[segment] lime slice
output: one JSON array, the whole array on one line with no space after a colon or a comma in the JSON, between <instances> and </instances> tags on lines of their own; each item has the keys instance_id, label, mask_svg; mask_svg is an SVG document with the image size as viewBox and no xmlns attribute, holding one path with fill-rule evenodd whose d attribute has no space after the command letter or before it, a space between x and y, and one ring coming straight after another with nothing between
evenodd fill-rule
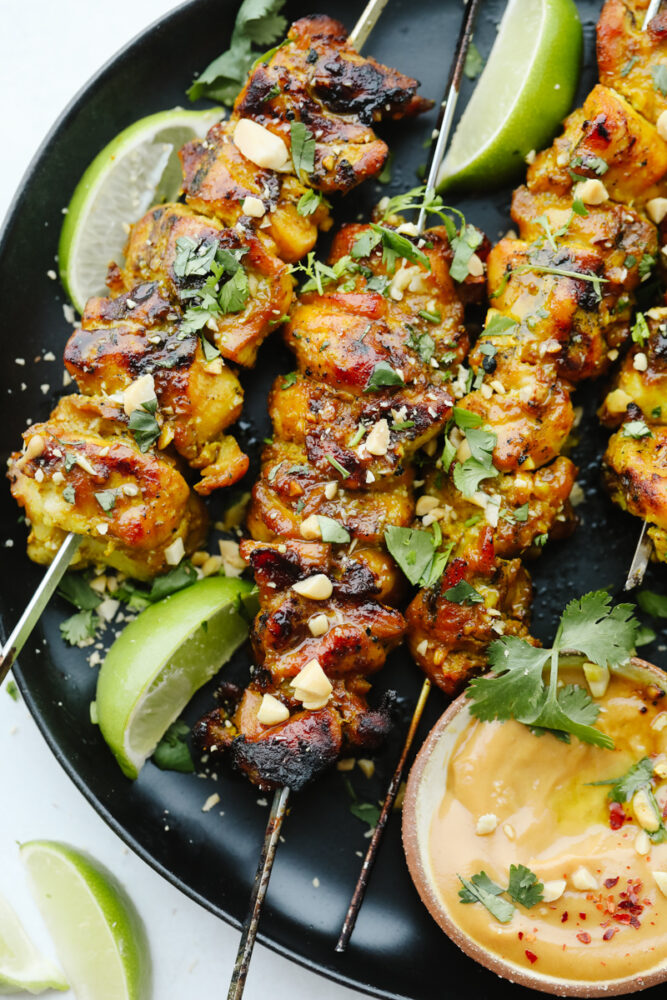
<instances>
[{"instance_id":1,"label":"lime slice","mask_svg":"<svg viewBox=\"0 0 667 1000\"><path fill-rule=\"evenodd\" d=\"M48 989L67 990L68 984L59 969L47 959L41 956L29 938L16 913L7 901L0 895L0 995L14 994L21 991L36 995Z\"/></svg>"},{"instance_id":2,"label":"lime slice","mask_svg":"<svg viewBox=\"0 0 667 1000\"><path fill-rule=\"evenodd\" d=\"M20 853L29 875L32 892L52 938L77 1000L149 1000L151 971L148 944L142 923L133 905L113 876L97 862L62 843L47 841L33 841L21 845Z\"/></svg>"},{"instance_id":3,"label":"lime slice","mask_svg":"<svg viewBox=\"0 0 667 1000\"><path fill-rule=\"evenodd\" d=\"M121 263L127 238L127 224L135 222L153 205L176 198L180 187L181 173L177 152L186 142L196 137L203 137L211 126L221 118L221 108L197 112L177 108L140 119L117 135L93 160L78 183L68 207L60 238L58 254L61 280L74 306L81 312L88 298L104 293L107 269L111 259Z\"/></svg>"},{"instance_id":4,"label":"lime slice","mask_svg":"<svg viewBox=\"0 0 667 1000\"><path fill-rule=\"evenodd\" d=\"M194 693L215 675L247 637L249 620L258 607L252 583L236 578L211 577L153 604L127 625L108 652L99 674L96 697L97 717L101 732L126 776L134 779L168 728L178 717Z\"/></svg>"},{"instance_id":5,"label":"lime slice","mask_svg":"<svg viewBox=\"0 0 667 1000\"><path fill-rule=\"evenodd\" d=\"M491 54L456 130L439 176L438 191L470 189L491 183L495 186L508 181L523 167L526 153L546 147L571 108L579 77L582 49L582 30L574 0L510 0L503 16Z\"/></svg>"}]
</instances>

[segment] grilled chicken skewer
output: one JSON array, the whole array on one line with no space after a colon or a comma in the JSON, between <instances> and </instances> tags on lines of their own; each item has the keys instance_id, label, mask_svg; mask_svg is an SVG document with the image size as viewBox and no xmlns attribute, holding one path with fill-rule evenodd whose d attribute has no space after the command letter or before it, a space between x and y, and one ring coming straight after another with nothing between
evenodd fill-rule
<instances>
[{"instance_id":1,"label":"grilled chicken skewer","mask_svg":"<svg viewBox=\"0 0 667 1000\"><path fill-rule=\"evenodd\" d=\"M640 584L651 556L660 561L666 561L665 531L667 527L667 508L664 495L665 480L661 456L665 441L664 419L665 395L658 399L661 387L661 326L663 318L659 307L649 312L648 327L641 319L632 334L638 345L628 357L601 409L601 422L610 427L624 426L610 440L604 459L604 475L613 500L623 508L644 521L625 586L628 591ZM667 46L664 41L667 18L659 0L647 4L636 0L607 0L598 24L597 37L598 60L601 80L621 93L639 112L656 125L662 138L667 138L667 102L656 75L667 68ZM660 246L664 245L667 186L649 206L651 217L659 225ZM650 408L647 404L652 396L655 400Z\"/></svg>"},{"instance_id":2,"label":"grilled chicken skewer","mask_svg":"<svg viewBox=\"0 0 667 1000\"><path fill-rule=\"evenodd\" d=\"M628 336L634 290L648 272L644 263L656 254L656 202L665 168L663 138L616 93L600 85L566 122L564 135L530 167L527 187L516 190L511 210L522 239L503 240L488 256L489 291L493 305L483 334L470 357L470 371L461 370L456 392L461 415L416 507L424 528L437 520L449 564L440 582L420 592L407 610L409 647L418 663L448 695L457 693L470 675L486 667L486 647L499 634L526 635L531 592L529 577L518 557L536 553L549 537L562 537L575 527L568 499L577 469L560 452L573 426L572 389L583 379L603 374ZM343 949L362 898L365 879L381 836L381 826L373 838L339 943ZM398 783L395 776L383 809L385 820ZM407 740L415 733L414 717Z\"/></svg>"},{"instance_id":3,"label":"grilled chicken skewer","mask_svg":"<svg viewBox=\"0 0 667 1000\"><path fill-rule=\"evenodd\" d=\"M295 520L285 501L285 497L298 498L293 513L302 516L304 507L310 502L314 511L318 510L323 500L332 501L339 492L339 484L337 480L328 479L322 484L321 466L323 457L338 472L344 485L346 479L355 479L349 486L358 488L360 477L367 486L377 481L375 472L358 461L362 456L372 461L373 456L386 456L392 443L399 455L402 451L399 442L393 442L386 415L377 420L378 412L367 414L375 422L364 451L358 451L356 456L349 455L349 449L360 442L369 427L362 422L366 408L359 405L360 399L354 399L354 391L358 395L360 378L358 373L354 376L354 369L350 370L350 360L355 360L360 354L367 355L360 359L362 372L367 377L362 391L366 392L378 387L373 385L373 377L383 365L382 360L369 369L368 364L373 361L373 352L377 353L377 347L387 348L386 342L374 343L372 348L368 349L365 345L360 350L358 346L372 330L372 322L365 324L356 344L351 351L340 353L341 360L347 363L342 365L337 358L333 371L320 370L319 374L325 377L333 375L332 384L337 387L337 392L332 392L323 385L306 385L311 372L308 360L308 350L301 356L303 381L296 390L297 398L296 404L297 418L293 419L292 415L288 416L289 406L284 407L285 419L276 411L276 427L284 430L289 441L301 445L302 454L305 446L305 453L308 461L312 460L315 467L311 470L305 466L309 481L304 489L300 482L287 484L287 489L274 498L273 507L279 511L278 519L271 516L271 503L267 496L262 497L262 483L258 484L255 489L255 509L254 528L259 535L271 537L278 531L286 531L288 536L294 535ZM313 772L313 757L316 770L333 759L334 754L326 751L322 755L322 744L326 748L327 738L330 745L336 743L338 735L335 731L335 726L329 727L329 732L325 734L325 728L316 724L314 730L306 728L313 720L308 718L308 714L297 711L290 719L290 702L300 701L304 708L314 710L318 714L319 708L324 708L332 696L334 685L328 680L319 660L314 657L294 676L295 662L290 663L287 656L288 667L291 667L292 684L281 682L280 689L271 694L262 691L261 686L254 694L255 698L254 703L250 701L250 715L243 714L240 708L236 711L233 721L227 717L228 713L212 713L201 725L199 734L202 741L210 750L213 746L217 749L218 744L211 744L211 730L217 733L216 738L222 738L225 746L229 747L230 743L233 750L241 749L236 762L248 771L254 780L266 779L268 766L268 777L271 783L278 779L299 782ZM276 590L292 581L292 589L291 601L286 602L288 609L285 615L285 607L271 608L272 612L271 616L264 614L258 621L258 632L264 629L267 634L271 633L274 641L266 644L267 648L262 654L270 653L269 666L276 661L272 647L284 646L284 641L296 633L297 637L303 633L303 624L307 622L310 637L316 640L321 636L339 631L338 643L330 643L328 664L335 669L341 663L340 655L337 656L336 646L346 641L354 647L355 641L354 629L346 635L339 627L338 609L333 601L334 617L321 612L317 612L300 616L302 623L300 628L294 628L298 626L299 608L293 597L299 590L298 584L302 583L300 597L322 600L333 594L334 581L319 573L321 590L317 594L313 589L313 584L318 575L312 575L304 581L295 580L296 575L303 575L303 568L298 566L301 557L305 556L305 545L300 553L295 542L288 551L287 543L281 543L258 552L255 546L247 546L247 555L255 556L259 580L265 582L264 605L272 604L273 595L265 592L271 589ZM287 783L275 793L273 806L267 827L263 850L257 872L248 916L244 924L240 946L229 992L229 998L239 998L243 991L258 925L262 902L267 888L274 856L276 840L285 812L289 787ZM392 575L384 559L377 558L380 553L367 550L359 568L366 571L367 581L362 583L358 572L349 572L353 568L345 566L343 570L343 586L338 585L340 593L335 596L343 596L344 578L349 573L350 581L350 596L360 597L370 581L372 583L371 592L379 591L385 599L389 598L394 588ZM245 731L239 738L239 729L262 729L262 724L274 723L281 727L286 723L292 725L299 720L294 732L287 737L287 754L281 746L283 734L265 747L260 747L260 753L247 754ZM349 312L354 312L357 306L363 306L363 300L356 288L358 282L345 281L344 295L338 294L336 300L320 304L324 306L331 304L335 307L331 311L336 332L344 331L351 318L346 316L342 325L336 323L336 312L340 312L340 307ZM377 538L381 526L371 503L368 510L357 511L350 504L349 514L364 541L361 545ZM318 417L325 415L331 426L339 426L338 418L342 417L342 434L339 432L331 443L335 446L336 454L322 451L322 435L313 435L314 440L309 440L308 421L317 423ZM312 513L304 522L298 534L302 537L322 537L325 524L329 524L327 530L331 532L331 525L337 525L336 521L325 514ZM365 735L355 716L356 712L344 711L340 712L340 722L344 722L346 738L353 743ZM472 2L467 17L468 28L461 35L457 53L459 62L462 66L466 48L470 37L470 28L476 4ZM360 638L364 644L357 648L369 647L368 638L378 639L377 631L373 632L381 615L376 614L383 606L375 604L373 618L373 624L366 627L367 638L357 630L356 635L356 643ZM391 409L393 419L402 418L395 426L396 430L410 424L417 426L419 421L406 421L407 405L403 405L398 409ZM357 259L362 259L361 242L365 238L363 233L356 237L350 256ZM329 276L338 277L335 268L343 263L348 255L338 256L334 247L332 265ZM298 347L303 336L300 329L295 328L293 316L290 337L293 346ZM376 282L382 279L382 274L375 273L372 267L367 266L364 273L367 291L369 279ZM319 352L327 349L329 344L317 335L316 324L313 328L313 346L319 342ZM301 379L298 374L287 378L278 391L283 392ZM395 381L405 384L405 377L402 368L397 378L397 369L391 369L387 361L383 366L393 372ZM267 482L271 482L277 477L282 461L278 465L271 467L266 476ZM305 757L302 740L306 740L315 735L315 746L306 744L306 748L312 752L310 758ZM310 669L310 690L301 691L298 686ZM377 713L373 713L373 723L381 730L384 726L384 719ZM339 542L351 539L347 527L333 540ZM439 168L439 158L443 155L446 142L446 136L438 143L439 157L435 168ZM406 282L401 282L401 288L396 288L395 300L402 301ZM289 768L290 753L296 751L298 768ZM447 107L450 111L447 128L449 128L453 106L450 92L448 96ZM417 274L408 281L406 285L411 286L413 280L420 280L423 289L424 277ZM375 319L378 308L377 299L368 315ZM381 651L380 666L386 652L388 634L383 635L385 649ZM350 417L352 417L357 429L350 439ZM296 665L298 670L299 655L303 661L303 649L297 649ZM366 690L362 680L362 686L357 686L357 693L363 696ZM230 740L226 728L231 727L237 737ZM417 311L422 319L426 314L432 319L436 314ZM372 254L373 243L369 242L364 252ZM377 439L369 449L370 436L374 433ZM354 289L356 294L346 302L345 297ZM429 416L435 417L437 412L434 408L430 408ZM420 342L418 338L412 346L418 350ZM450 345L455 346L459 337L455 336ZM369 605L370 594L365 597L364 604ZM257 696L262 693L262 699L258 708ZM357 540L356 536L350 548L350 555ZM428 364L430 358L422 356L421 360ZM320 281L320 299L324 299L323 292ZM345 412L344 402L348 402L348 413ZM393 343L389 341L391 360ZM370 728L366 720L365 728L368 734ZM434 345L433 339L427 334L428 341ZM414 435L420 437L421 426ZM266 705L267 713L260 719ZM398 630L394 627L394 642ZM346 464L340 463L339 458L346 460ZM353 582L355 574L358 578L358 583ZM456 358L456 351L452 351L451 356ZM269 679L268 674L264 679L265 685ZM305 340L310 343L311 337L306 336ZM438 314L438 320L442 321L442 314ZM319 692L312 689L319 685ZM339 702L337 706L340 710L343 706ZM327 476L331 476L330 471L326 469ZM372 305L367 295L368 306ZM359 512L364 516L359 521ZM281 564L280 557L289 557L284 559ZM387 470L377 470L381 474ZM242 705L247 700L244 695ZM346 401L341 390L345 391ZM312 523L306 528L308 520ZM396 468L396 473L403 471ZM307 637L304 646L309 642ZM339 575L341 567L337 567ZM351 356L346 358L346 352ZM314 650L308 649L309 654ZM352 226L348 229L353 232ZM294 466L290 471L295 471ZM359 620L358 613L355 617Z\"/></svg>"},{"instance_id":4,"label":"grilled chicken skewer","mask_svg":"<svg viewBox=\"0 0 667 1000\"><path fill-rule=\"evenodd\" d=\"M420 113L431 104L416 96L417 82L360 55L352 48L340 23L318 16L295 22L283 47L254 68L229 122L213 128L204 142L190 143L182 152L185 197L191 207L167 204L151 211L132 229L124 268L111 265L109 282L114 297L89 301L79 330L68 342L65 362L84 393L100 393L124 404L127 396L158 403L159 449L172 447L203 474L197 489L203 495L237 480L246 472L248 461L233 438L223 433L239 414L243 396L231 363L250 365L263 338L281 322L293 295L286 262L297 260L313 246L318 230L330 227L328 205L319 192L346 191L381 169L389 150L371 129L371 122ZM25 612L0 658L3 677L29 632ZM30 622L35 622L59 579L53 571L30 603ZM298 161L291 143L295 135L302 146ZM63 543L72 554L77 547L70 534ZM47 508L36 506L35 520L44 519ZM61 576L68 565L62 554L57 563Z\"/></svg>"}]
</instances>

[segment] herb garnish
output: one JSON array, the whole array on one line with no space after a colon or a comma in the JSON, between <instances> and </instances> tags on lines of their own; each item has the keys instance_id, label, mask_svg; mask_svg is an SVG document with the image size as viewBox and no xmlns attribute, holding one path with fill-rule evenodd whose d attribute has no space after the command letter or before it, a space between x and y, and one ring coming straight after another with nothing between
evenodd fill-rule
<instances>
[{"instance_id":1,"label":"herb garnish","mask_svg":"<svg viewBox=\"0 0 667 1000\"><path fill-rule=\"evenodd\" d=\"M644 315L642 312L637 312L635 322L631 330L632 340L636 343L643 347L648 340L650 335L650 331Z\"/></svg>"},{"instance_id":2,"label":"herb garnish","mask_svg":"<svg viewBox=\"0 0 667 1000\"><path fill-rule=\"evenodd\" d=\"M643 419L638 419L624 423L622 427L622 436L637 439L642 439L646 437L652 436L651 431Z\"/></svg>"},{"instance_id":3,"label":"herb garnish","mask_svg":"<svg viewBox=\"0 0 667 1000\"><path fill-rule=\"evenodd\" d=\"M229 48L209 64L186 92L192 102L204 96L231 105L245 82L248 73L256 59L256 55L253 51L253 45L264 46L271 45L284 33L287 26L286 19L278 14L286 0L244 0L237 15ZM279 46L262 56L261 61L268 62Z\"/></svg>"},{"instance_id":4,"label":"herb garnish","mask_svg":"<svg viewBox=\"0 0 667 1000\"><path fill-rule=\"evenodd\" d=\"M302 121L292 121L290 126L291 136L291 158L298 178L302 172L309 174L313 172L316 146L314 135Z\"/></svg>"},{"instance_id":5,"label":"herb garnish","mask_svg":"<svg viewBox=\"0 0 667 1000\"><path fill-rule=\"evenodd\" d=\"M157 767L163 770L170 770L185 773L194 773L195 767L187 740L191 728L181 719L171 724L153 752L152 761Z\"/></svg>"},{"instance_id":6,"label":"herb garnish","mask_svg":"<svg viewBox=\"0 0 667 1000\"><path fill-rule=\"evenodd\" d=\"M468 879L458 875L463 887L459 892L460 902L467 904L479 902L501 923L510 922L516 907L501 897L504 892L516 903L530 909L543 899L543 885L528 867L521 865L510 865L508 888L505 890L490 879L484 870Z\"/></svg>"},{"instance_id":7,"label":"herb garnish","mask_svg":"<svg viewBox=\"0 0 667 1000\"><path fill-rule=\"evenodd\" d=\"M78 612L60 624L60 629L63 639L71 645L76 645L95 636L97 622L93 616L93 611L102 602L102 597L95 591L90 586L86 577L79 573L68 572L63 578L58 588L58 594L78 609Z\"/></svg>"},{"instance_id":8,"label":"herb garnish","mask_svg":"<svg viewBox=\"0 0 667 1000\"><path fill-rule=\"evenodd\" d=\"M582 741L606 748L613 748L614 744L610 737L593 727L600 710L583 687L570 685L558 690L559 654L574 650L583 654L591 661L602 666L617 666L627 661L633 652L638 624L632 613L632 605L622 604L612 608L610 595L605 591L596 591L570 602L564 611L551 649L538 648L517 637L507 636L493 642L487 652L494 676L476 678L470 684L466 693L471 702L470 710L472 715L484 721L514 719L531 727L552 730L567 741L572 733ZM549 660L550 664L549 684L544 685L543 670Z\"/></svg>"},{"instance_id":9,"label":"herb garnish","mask_svg":"<svg viewBox=\"0 0 667 1000\"><path fill-rule=\"evenodd\" d=\"M158 401L154 399L143 403L130 414L129 421L129 428L140 450L143 454L148 451L160 436L160 428L155 416Z\"/></svg>"},{"instance_id":10,"label":"herb garnish","mask_svg":"<svg viewBox=\"0 0 667 1000\"><path fill-rule=\"evenodd\" d=\"M375 365L366 385L363 391L365 393L376 391L383 387L400 386L404 385L404 381L402 375L397 371L386 361L380 361Z\"/></svg>"},{"instance_id":11,"label":"herb garnish","mask_svg":"<svg viewBox=\"0 0 667 1000\"><path fill-rule=\"evenodd\" d=\"M421 587L431 587L437 582L445 568L453 547L453 542L442 552L438 552L438 547L441 541L441 532L434 533L426 530L389 526L384 531L385 542L388 550L410 582Z\"/></svg>"},{"instance_id":12,"label":"herb garnish","mask_svg":"<svg viewBox=\"0 0 667 1000\"><path fill-rule=\"evenodd\" d=\"M346 543L350 542L350 535L347 529L334 519L323 515L317 515L317 519L320 530L322 541L326 543Z\"/></svg>"},{"instance_id":13,"label":"herb garnish","mask_svg":"<svg viewBox=\"0 0 667 1000\"><path fill-rule=\"evenodd\" d=\"M322 205L330 209L330 204L322 193L311 188L306 191L300 198L297 204L297 212L304 217L310 216Z\"/></svg>"}]
</instances>

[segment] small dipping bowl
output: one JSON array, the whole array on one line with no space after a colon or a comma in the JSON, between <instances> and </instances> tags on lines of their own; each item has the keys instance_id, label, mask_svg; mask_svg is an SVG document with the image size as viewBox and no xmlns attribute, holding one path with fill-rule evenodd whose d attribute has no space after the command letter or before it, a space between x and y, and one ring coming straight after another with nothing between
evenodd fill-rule
<instances>
[{"instance_id":1,"label":"small dipping bowl","mask_svg":"<svg viewBox=\"0 0 667 1000\"><path fill-rule=\"evenodd\" d=\"M449 905L438 888L431 858L430 842L432 822L443 800L451 758L461 736L474 720L469 711L470 701L462 694L448 708L435 725L421 749L410 772L403 808L403 842L410 874L423 902L438 925L465 954L501 977L529 988L563 996L597 997L624 994L650 987L667 980L667 933L661 938L654 963L638 972L614 978L568 978L568 955L564 955L562 976L540 972L538 967L527 967L483 945L462 929L457 919L457 907L482 905L478 903ZM612 675L637 683L643 690L652 686L667 691L667 674L655 666L634 657L628 664L611 671ZM546 735L541 737L531 736L536 742L535 760L541 755L542 740L554 739ZM625 926L623 941L632 949L633 928ZM530 859L518 856L513 863L530 865ZM616 775L617 762L610 764L611 775ZM660 706L667 711L667 696ZM595 858L591 857L590 866L595 868ZM569 917L578 918L576 912Z\"/></svg>"}]
</instances>

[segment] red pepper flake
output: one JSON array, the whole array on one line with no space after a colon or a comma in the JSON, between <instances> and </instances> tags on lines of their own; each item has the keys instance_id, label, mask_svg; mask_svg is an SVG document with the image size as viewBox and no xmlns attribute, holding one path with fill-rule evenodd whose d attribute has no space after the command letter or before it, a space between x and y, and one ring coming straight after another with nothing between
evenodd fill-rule
<instances>
[{"instance_id":1,"label":"red pepper flake","mask_svg":"<svg viewBox=\"0 0 667 1000\"><path fill-rule=\"evenodd\" d=\"M582 912L580 912L579 915L580 919L585 920L586 920L587 916L586 913Z\"/></svg>"},{"instance_id":2,"label":"red pepper flake","mask_svg":"<svg viewBox=\"0 0 667 1000\"><path fill-rule=\"evenodd\" d=\"M630 925L637 929L641 926L640 922L637 917L633 914L630 919Z\"/></svg>"},{"instance_id":3,"label":"red pepper flake","mask_svg":"<svg viewBox=\"0 0 667 1000\"><path fill-rule=\"evenodd\" d=\"M533 964L537 961L538 956L532 952L526 949L525 954L529 961Z\"/></svg>"},{"instance_id":4,"label":"red pepper flake","mask_svg":"<svg viewBox=\"0 0 667 1000\"><path fill-rule=\"evenodd\" d=\"M610 828L613 830L618 830L623 825L627 818L625 811L620 803L612 802L609 807L610 816L609 818Z\"/></svg>"},{"instance_id":5,"label":"red pepper flake","mask_svg":"<svg viewBox=\"0 0 667 1000\"><path fill-rule=\"evenodd\" d=\"M608 941L612 939L618 928L609 927L603 934L603 940Z\"/></svg>"},{"instance_id":6,"label":"red pepper flake","mask_svg":"<svg viewBox=\"0 0 667 1000\"><path fill-rule=\"evenodd\" d=\"M521 940L523 939L524 935L522 931L519 931L518 934L518 939Z\"/></svg>"},{"instance_id":7,"label":"red pepper flake","mask_svg":"<svg viewBox=\"0 0 667 1000\"><path fill-rule=\"evenodd\" d=\"M604 883L605 888L610 889L616 886L619 881L619 876L612 878L606 879Z\"/></svg>"},{"instance_id":8,"label":"red pepper flake","mask_svg":"<svg viewBox=\"0 0 667 1000\"><path fill-rule=\"evenodd\" d=\"M581 943L588 944L591 942L591 937L589 933L585 932L581 932L576 935L577 938Z\"/></svg>"},{"instance_id":9,"label":"red pepper flake","mask_svg":"<svg viewBox=\"0 0 667 1000\"><path fill-rule=\"evenodd\" d=\"M564 911L561 917L561 921L562 923L567 922L568 918L568 911Z\"/></svg>"}]
</instances>

